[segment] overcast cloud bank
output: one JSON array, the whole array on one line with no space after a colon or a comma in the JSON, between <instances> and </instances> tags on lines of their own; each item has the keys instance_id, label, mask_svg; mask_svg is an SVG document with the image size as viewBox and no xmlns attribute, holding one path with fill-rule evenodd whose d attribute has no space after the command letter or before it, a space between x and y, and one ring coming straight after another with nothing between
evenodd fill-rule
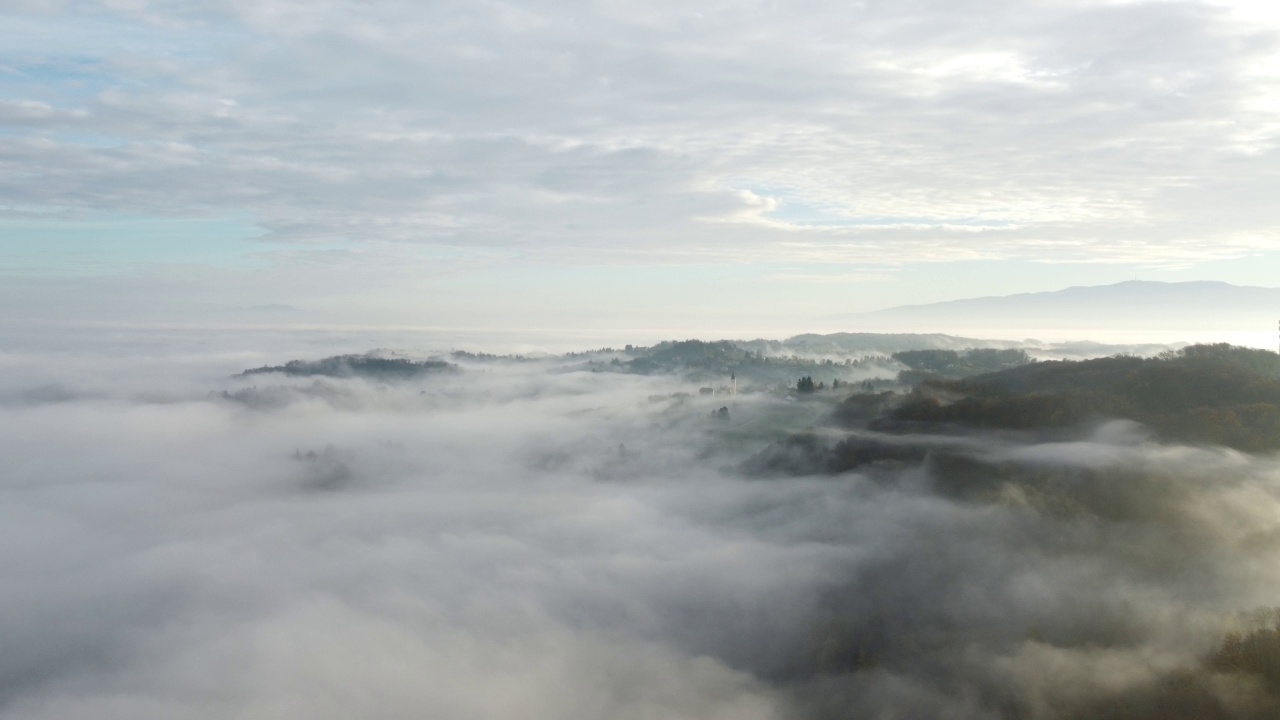
<instances>
[{"instance_id":1,"label":"overcast cloud bank","mask_svg":"<svg viewBox=\"0 0 1280 720\"><path fill-rule=\"evenodd\" d=\"M701 328L729 318L820 316L944 298L923 264L990 261L951 278L969 294L1066 286L1062 263L1102 264L1152 273L1196 267L1197 276L1264 282L1244 265L1210 265L1274 252L1279 47L1275 10L1263 2L817 2L801 7L763 2L697 7L669 2L434 3L255 0L9 3L0 14L0 168L3 282L0 299L8 317L175 316L214 309L290 305L330 320L514 327L547 320L562 328L697 319ZM1115 281L1129 272L1076 268L1073 280ZM902 289L892 282L906 266L921 272ZM677 297L669 304L649 291L659 282ZM992 272L1015 260L1018 272Z\"/></svg>"}]
</instances>

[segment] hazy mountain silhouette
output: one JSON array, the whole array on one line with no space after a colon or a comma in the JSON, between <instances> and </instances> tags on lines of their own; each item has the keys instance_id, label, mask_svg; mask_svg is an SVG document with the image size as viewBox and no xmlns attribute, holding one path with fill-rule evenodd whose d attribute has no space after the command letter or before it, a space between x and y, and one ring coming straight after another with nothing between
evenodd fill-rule
<instances>
[{"instance_id":1,"label":"hazy mountain silhouette","mask_svg":"<svg viewBox=\"0 0 1280 720\"><path fill-rule=\"evenodd\" d=\"M1178 282L1129 281L1103 286L1077 286L1057 291L974 298L932 304L900 306L872 312L843 315L833 319L854 323L861 329L935 330L962 327L1036 329L1143 329L1176 331L1231 330L1264 330L1274 327L1280 315L1280 288L1240 286L1214 281Z\"/></svg>"}]
</instances>

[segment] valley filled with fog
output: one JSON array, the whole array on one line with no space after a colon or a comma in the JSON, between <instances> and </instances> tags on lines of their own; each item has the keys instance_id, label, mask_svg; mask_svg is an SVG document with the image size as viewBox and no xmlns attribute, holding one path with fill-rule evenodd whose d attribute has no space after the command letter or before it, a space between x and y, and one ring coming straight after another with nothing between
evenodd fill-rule
<instances>
[{"instance_id":1,"label":"valley filled with fog","mask_svg":"<svg viewBox=\"0 0 1280 720\"><path fill-rule=\"evenodd\" d=\"M1280 708L1276 605L1280 605L1280 463L1272 449L1220 429L1240 409L1195 410L1215 434L1197 435L1139 397L1066 416L1054 404L1036 427L1010 424L997 395L946 398L979 387L937 374L963 360L968 374L1071 366L1084 358L1123 354L1123 373L1197 372L1193 354L1170 347L996 344L984 355L966 351L977 341L943 336L828 336L587 351L582 346L333 332L186 333L100 330L17 336L0 358L0 561L7 570L0 615L0 719L451 718L467 719L1076 718L1275 717ZM959 353L926 357L937 367L903 365L910 349ZM905 383L912 371L935 383L930 398ZM1267 403L1271 386L1260 379L1248 402ZM804 375L824 385L815 393L794 390Z\"/></svg>"}]
</instances>

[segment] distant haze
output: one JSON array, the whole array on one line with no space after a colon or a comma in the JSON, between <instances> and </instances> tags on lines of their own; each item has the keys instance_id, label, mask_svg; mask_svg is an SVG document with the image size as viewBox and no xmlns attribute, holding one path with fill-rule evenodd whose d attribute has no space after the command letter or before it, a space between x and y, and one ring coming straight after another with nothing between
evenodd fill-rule
<instances>
[{"instance_id":1,"label":"distant haze","mask_svg":"<svg viewBox=\"0 0 1280 720\"><path fill-rule=\"evenodd\" d=\"M1125 339L1129 341L1231 339L1243 344L1273 347L1280 313L1280 288L1238 286L1222 282L1177 282L1128 281L1105 286L1073 287L1057 291L975 298L921 305L900 306L872 312L832 316L830 322L869 331L964 333L990 337L1032 337L1048 339Z\"/></svg>"},{"instance_id":2,"label":"distant haze","mask_svg":"<svg viewBox=\"0 0 1280 720\"><path fill-rule=\"evenodd\" d=\"M54 321L34 318L9 322L9 343L16 348L34 336L42 337L86 329L112 329L158 337L167 332L266 335L307 331L338 342L325 350L358 351L393 339L397 346L526 353L559 352L690 338L756 340L781 340L799 335L852 333L947 335L962 341L961 346L1096 341L1117 345L1225 342L1261 348L1275 348L1280 317L1280 289L1201 281L1179 282L1128 281L1111 285L1069 288L1056 291L972 298L931 304L897 306L868 312L786 317L771 315L754 318L732 315L717 321L706 318L651 318L654 322L636 322L644 310L612 322L597 322L566 329L552 321L519 325L504 317L488 325L395 323L393 317L375 317L373 322L332 322L332 315L286 305L252 306L233 311L197 314L168 320L97 317L89 307L82 316Z\"/></svg>"}]
</instances>

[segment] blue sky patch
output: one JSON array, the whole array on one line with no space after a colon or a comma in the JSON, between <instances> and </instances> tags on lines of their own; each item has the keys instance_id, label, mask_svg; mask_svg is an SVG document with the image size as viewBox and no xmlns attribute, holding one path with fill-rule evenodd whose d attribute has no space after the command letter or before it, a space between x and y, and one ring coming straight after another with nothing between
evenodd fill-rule
<instances>
[{"instance_id":1,"label":"blue sky patch","mask_svg":"<svg viewBox=\"0 0 1280 720\"><path fill-rule=\"evenodd\" d=\"M7 273L30 274L111 274L139 264L197 264L233 266L249 263L249 256L264 249L258 240L265 232L248 220L231 218L185 219L121 215L79 220L53 219L0 219L0 268Z\"/></svg>"}]
</instances>

